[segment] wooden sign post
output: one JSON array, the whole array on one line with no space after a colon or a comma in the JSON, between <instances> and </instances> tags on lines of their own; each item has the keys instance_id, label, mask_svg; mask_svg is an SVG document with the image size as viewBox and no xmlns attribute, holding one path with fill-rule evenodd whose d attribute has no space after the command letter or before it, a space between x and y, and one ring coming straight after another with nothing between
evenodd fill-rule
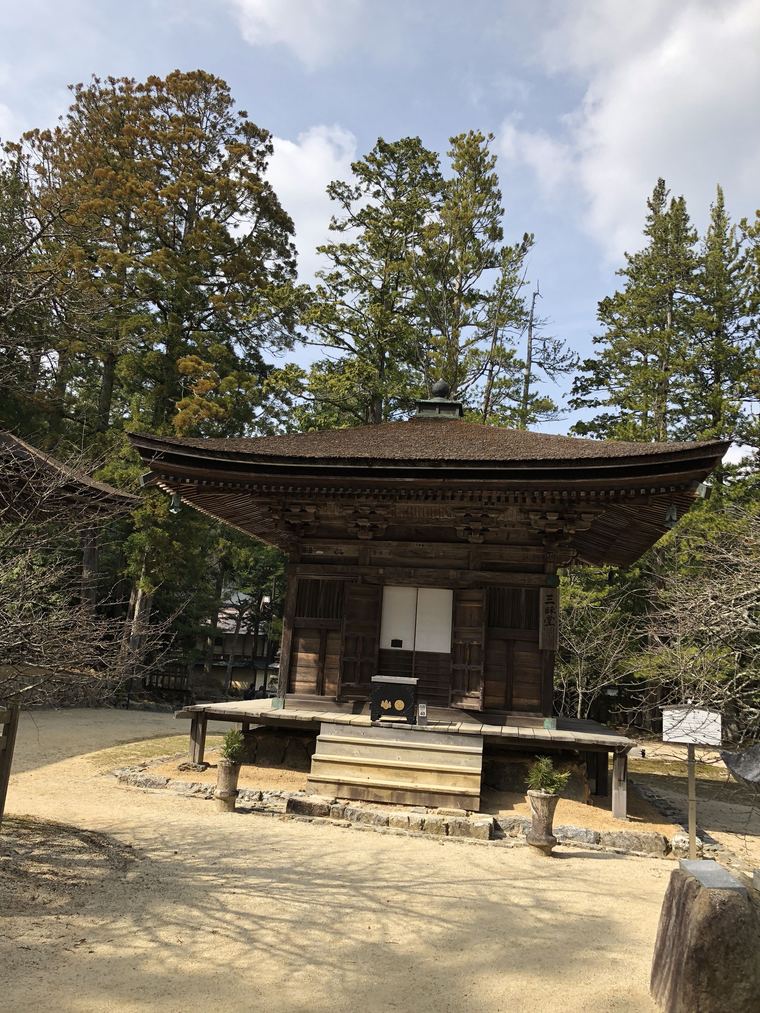
<instances>
[{"instance_id":1,"label":"wooden sign post","mask_svg":"<svg viewBox=\"0 0 760 1013\"><path fill-rule=\"evenodd\" d=\"M696 859L696 788L695 765L695 745L720 747L722 734L720 713L694 707L690 704L663 708L663 742L687 744L689 859Z\"/></svg>"},{"instance_id":2,"label":"wooden sign post","mask_svg":"<svg viewBox=\"0 0 760 1013\"><path fill-rule=\"evenodd\" d=\"M19 706L13 706L6 708L0 706L0 823L1 825L4 811L6 795L11 772L15 741L19 718Z\"/></svg>"}]
</instances>

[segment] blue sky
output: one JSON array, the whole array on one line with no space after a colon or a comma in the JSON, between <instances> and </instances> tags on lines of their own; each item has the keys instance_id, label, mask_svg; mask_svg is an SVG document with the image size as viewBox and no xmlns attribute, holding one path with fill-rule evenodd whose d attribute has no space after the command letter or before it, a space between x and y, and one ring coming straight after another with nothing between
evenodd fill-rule
<instances>
[{"instance_id":1,"label":"blue sky","mask_svg":"<svg viewBox=\"0 0 760 1013\"><path fill-rule=\"evenodd\" d=\"M534 231L537 243L530 262L530 280L540 280L552 332L569 340L582 355L590 352L598 299L614 290L614 271L640 240L645 199L661 174L675 193L684 193L696 223L702 226L718 181L735 216L753 215L760 202L760 0L537 0L533 3L491 0L127 0L8 0L0 6L0 137L12 138L28 127L51 125L67 105L66 84L87 79L91 73L136 76L202 67L227 79L240 106L277 139L270 179L294 219L303 277L310 277L317 264L313 247L325 238L330 209L323 190L330 179L347 176L351 160L369 150L378 136L419 135L428 146L444 151L449 135L471 128L494 132L505 203L507 238Z\"/></svg>"}]
</instances>

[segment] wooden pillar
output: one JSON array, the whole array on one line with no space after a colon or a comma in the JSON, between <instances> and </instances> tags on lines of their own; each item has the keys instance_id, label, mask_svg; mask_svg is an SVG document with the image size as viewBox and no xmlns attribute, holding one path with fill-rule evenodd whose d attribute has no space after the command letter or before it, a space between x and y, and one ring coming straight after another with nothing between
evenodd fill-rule
<instances>
[{"instance_id":1,"label":"wooden pillar","mask_svg":"<svg viewBox=\"0 0 760 1013\"><path fill-rule=\"evenodd\" d=\"M613 755L612 796L612 814L615 819L627 820L627 764L628 758L627 751L616 751Z\"/></svg>"},{"instance_id":2,"label":"wooden pillar","mask_svg":"<svg viewBox=\"0 0 760 1013\"><path fill-rule=\"evenodd\" d=\"M190 761L196 764L200 764L204 762L204 756L207 726L207 714L204 712L194 712L192 716L190 735Z\"/></svg>"},{"instance_id":3,"label":"wooden pillar","mask_svg":"<svg viewBox=\"0 0 760 1013\"><path fill-rule=\"evenodd\" d=\"M554 674L556 655L559 642L559 588L553 583L540 589L539 628L539 645L541 661L541 708L543 716L551 716L554 711ZM547 576L556 581L553 563L547 560Z\"/></svg>"},{"instance_id":4,"label":"wooden pillar","mask_svg":"<svg viewBox=\"0 0 760 1013\"><path fill-rule=\"evenodd\" d=\"M298 578L289 566L287 573L287 587L283 610L283 625L280 649L280 660L277 697L284 700L288 689L290 665L292 649L293 627L295 616Z\"/></svg>"}]
</instances>

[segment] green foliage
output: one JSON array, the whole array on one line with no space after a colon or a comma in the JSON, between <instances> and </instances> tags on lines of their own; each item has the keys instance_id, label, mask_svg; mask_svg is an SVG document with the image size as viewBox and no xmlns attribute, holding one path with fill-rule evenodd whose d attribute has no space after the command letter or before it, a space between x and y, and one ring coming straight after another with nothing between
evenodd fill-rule
<instances>
[{"instance_id":1,"label":"green foliage","mask_svg":"<svg viewBox=\"0 0 760 1013\"><path fill-rule=\"evenodd\" d=\"M599 303L598 318L604 329L594 340L600 352L584 362L573 389L573 408L605 408L590 420L579 422L573 428L578 434L635 441L726 438L747 427L752 402L757 396L758 331L751 324L751 284L747 245L729 220L722 191L719 186L705 237L699 244L682 197L671 198L662 178L647 203L644 247L638 254L626 254L626 265L617 272L625 281L624 288Z\"/></svg>"},{"instance_id":2,"label":"green foliage","mask_svg":"<svg viewBox=\"0 0 760 1013\"><path fill-rule=\"evenodd\" d=\"M530 790L541 791L552 795L559 794L563 791L570 777L570 772L560 772L555 770L553 762L550 757L544 756L536 759L529 769L526 782Z\"/></svg>"},{"instance_id":3,"label":"green foliage","mask_svg":"<svg viewBox=\"0 0 760 1013\"><path fill-rule=\"evenodd\" d=\"M220 753L222 757L231 763L240 763L243 758L245 745L242 733L236 729L231 729L224 735Z\"/></svg>"}]
</instances>

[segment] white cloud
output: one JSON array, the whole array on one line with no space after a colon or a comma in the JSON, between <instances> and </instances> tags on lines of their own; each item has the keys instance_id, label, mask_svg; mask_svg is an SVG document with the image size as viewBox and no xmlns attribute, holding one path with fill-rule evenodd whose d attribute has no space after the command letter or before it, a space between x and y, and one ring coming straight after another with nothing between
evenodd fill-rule
<instances>
[{"instance_id":1,"label":"white cloud","mask_svg":"<svg viewBox=\"0 0 760 1013\"><path fill-rule=\"evenodd\" d=\"M334 208L325 191L328 183L335 179L348 179L351 163L356 157L356 138L352 133L336 125L332 126L318 125L300 134L296 141L274 137L274 152L270 165L269 178L283 206L294 220L296 231L296 245L299 252L299 275L303 281L312 278L320 260L314 249L329 238L329 221Z\"/></svg>"},{"instance_id":2,"label":"white cloud","mask_svg":"<svg viewBox=\"0 0 760 1013\"><path fill-rule=\"evenodd\" d=\"M586 86L582 102L564 121L574 150L577 178L587 205L585 228L598 240L611 259L619 260L623 248L632 249L640 242L645 200L659 176L664 176L674 193L684 193L693 216L702 222L718 182L723 183L730 206L740 213L754 213L760 165L760 4L755 0L689 0L675 5L669 0L640 0L635 4L611 4L606 0L585 0L555 7L558 17L543 38L542 61L548 72L575 75ZM535 154L539 176L547 159Z\"/></svg>"},{"instance_id":3,"label":"white cloud","mask_svg":"<svg viewBox=\"0 0 760 1013\"><path fill-rule=\"evenodd\" d=\"M573 170L572 160L573 154L571 147L562 141L554 138L544 131L536 131L524 130L517 125L517 119L513 117L506 120L499 131L497 141L499 154L507 161L517 165L525 165L533 171L545 196L552 196L557 192L561 184L566 182Z\"/></svg>"},{"instance_id":4,"label":"white cloud","mask_svg":"<svg viewBox=\"0 0 760 1013\"><path fill-rule=\"evenodd\" d=\"M324 65L337 53L350 45L360 20L363 5L360 0L229 0L238 15L238 19L243 37L252 45L282 44L289 49L310 69Z\"/></svg>"}]
</instances>

